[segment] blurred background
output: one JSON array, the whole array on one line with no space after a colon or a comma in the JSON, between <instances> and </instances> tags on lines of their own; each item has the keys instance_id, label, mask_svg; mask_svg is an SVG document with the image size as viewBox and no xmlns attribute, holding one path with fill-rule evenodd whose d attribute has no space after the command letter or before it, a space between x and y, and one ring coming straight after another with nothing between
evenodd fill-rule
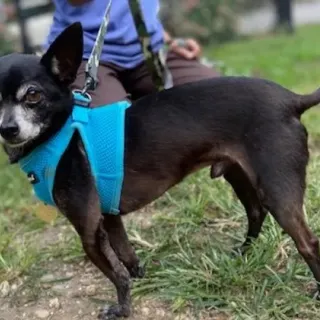
<instances>
[{"instance_id":1,"label":"blurred background","mask_svg":"<svg viewBox=\"0 0 320 320\"><path fill-rule=\"evenodd\" d=\"M204 44L217 44L259 34L264 34L277 31L293 33L296 26L313 23L320 23L320 0L314 0L188 0L162 0L160 15L165 26L174 36L194 36ZM41 46L48 32L52 18L53 5L50 0L0 0L0 32L1 36L0 53L15 49L28 52L36 50Z\"/></svg>"}]
</instances>

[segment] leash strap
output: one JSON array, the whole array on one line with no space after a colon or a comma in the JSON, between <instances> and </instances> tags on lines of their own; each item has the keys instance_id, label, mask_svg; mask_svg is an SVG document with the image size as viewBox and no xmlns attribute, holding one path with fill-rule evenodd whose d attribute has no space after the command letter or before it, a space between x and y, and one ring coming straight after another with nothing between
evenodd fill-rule
<instances>
[{"instance_id":1,"label":"leash strap","mask_svg":"<svg viewBox=\"0 0 320 320\"><path fill-rule=\"evenodd\" d=\"M152 50L150 37L148 33L146 25L143 19L139 0L128 0L129 2L132 13L137 30L144 55L146 60L147 66L151 74L154 83L159 91L170 88L173 86L172 76L166 64L166 53L164 49L161 49L159 53L154 53ZM95 43L87 63L85 71L86 77L84 86L82 92L84 95L87 91L96 89L98 82L98 70L104 39L110 19L110 15L112 0L109 0Z\"/></svg>"},{"instance_id":2,"label":"leash strap","mask_svg":"<svg viewBox=\"0 0 320 320\"><path fill-rule=\"evenodd\" d=\"M172 76L169 70L166 65L166 53L162 50L158 53L154 53L152 50L150 37L145 23L143 18L143 14L141 8L139 0L128 0L139 38L145 58L147 66L152 77L154 83L159 91L173 87Z\"/></svg>"},{"instance_id":3,"label":"leash strap","mask_svg":"<svg viewBox=\"0 0 320 320\"><path fill-rule=\"evenodd\" d=\"M85 69L86 77L85 84L82 93L85 94L89 90L95 90L98 83L98 70L102 49L104 43L104 39L110 19L110 15L112 0L109 0L102 22L100 26L99 30L93 49L86 65L86 71Z\"/></svg>"}]
</instances>

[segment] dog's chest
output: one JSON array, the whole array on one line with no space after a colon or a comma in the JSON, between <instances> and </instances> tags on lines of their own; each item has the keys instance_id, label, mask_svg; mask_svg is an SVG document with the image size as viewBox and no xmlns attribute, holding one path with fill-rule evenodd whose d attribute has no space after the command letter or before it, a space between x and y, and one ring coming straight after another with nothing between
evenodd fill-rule
<instances>
[{"instance_id":1,"label":"dog's chest","mask_svg":"<svg viewBox=\"0 0 320 320\"><path fill-rule=\"evenodd\" d=\"M100 200L101 209L103 213L119 214L119 205L123 180L124 137L125 119L125 111L131 105L125 101L121 101L111 105L94 108L86 108L76 105L75 106L71 115L64 126L56 135L40 146L19 162L22 169L27 175L37 197L44 203L55 206L55 202L53 198L53 189L55 176L57 167L61 158L68 146L75 131L78 131L84 147L96 185Z\"/></svg>"}]
</instances>

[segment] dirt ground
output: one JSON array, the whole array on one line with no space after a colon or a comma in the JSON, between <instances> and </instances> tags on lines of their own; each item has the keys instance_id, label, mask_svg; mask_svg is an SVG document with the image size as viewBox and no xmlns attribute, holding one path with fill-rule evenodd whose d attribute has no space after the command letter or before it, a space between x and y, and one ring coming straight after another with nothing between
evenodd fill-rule
<instances>
[{"instance_id":1,"label":"dirt ground","mask_svg":"<svg viewBox=\"0 0 320 320\"><path fill-rule=\"evenodd\" d=\"M61 320L90 320L97 319L98 312L104 305L114 303L116 299L115 289L111 283L103 276L101 272L85 258L78 263L66 263L50 257L47 262L39 267L42 271L42 276L32 275L24 276L11 283L2 282L0 290L0 320L34 320L38 319ZM191 320L195 319L204 320L210 319L215 320L228 320L226 316L214 312L204 311L197 316L190 310L185 310L181 313L174 313L168 304L150 297L133 301L132 315L128 320ZM69 226L48 227L44 232L36 236L34 241L41 243L41 247L57 242L63 232L70 232ZM139 220L147 227L150 223L150 213L141 212L135 215L135 221Z\"/></svg>"},{"instance_id":2,"label":"dirt ground","mask_svg":"<svg viewBox=\"0 0 320 320\"><path fill-rule=\"evenodd\" d=\"M49 266L48 273L41 278L39 287L36 288L37 292L32 292L32 289L24 289L21 280L19 287L19 282L10 286L12 291L9 297L3 299L0 308L0 320L20 320L24 319L31 320L41 319L60 320L89 320L96 319L98 311L107 301L114 301L114 291L112 286L103 277L99 271L88 262L83 261L78 265L63 265L51 263ZM128 319L135 320L147 320L173 319L175 320L208 319L225 320L222 316L212 313L205 312L198 318L187 311L182 314L175 314L171 311L169 306L162 302L152 299L144 299L144 301L133 301L134 308L132 316Z\"/></svg>"}]
</instances>

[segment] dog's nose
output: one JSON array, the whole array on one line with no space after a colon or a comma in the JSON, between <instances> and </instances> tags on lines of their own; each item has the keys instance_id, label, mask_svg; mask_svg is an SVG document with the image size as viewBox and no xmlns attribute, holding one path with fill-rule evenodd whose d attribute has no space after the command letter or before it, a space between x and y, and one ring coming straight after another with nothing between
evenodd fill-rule
<instances>
[{"instance_id":1,"label":"dog's nose","mask_svg":"<svg viewBox=\"0 0 320 320\"><path fill-rule=\"evenodd\" d=\"M0 127L0 134L5 140L9 140L14 138L18 135L19 131L19 128L17 124L13 122L8 122L10 123L4 124Z\"/></svg>"}]
</instances>

